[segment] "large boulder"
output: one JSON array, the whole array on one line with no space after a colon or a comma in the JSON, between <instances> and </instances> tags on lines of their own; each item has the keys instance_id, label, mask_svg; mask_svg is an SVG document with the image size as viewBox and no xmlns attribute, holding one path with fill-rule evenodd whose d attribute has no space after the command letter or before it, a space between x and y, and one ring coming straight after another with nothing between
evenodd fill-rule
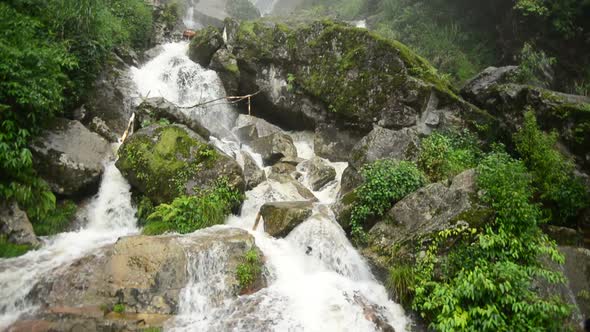
<instances>
[{"instance_id":1,"label":"large boulder","mask_svg":"<svg viewBox=\"0 0 590 332\"><path fill-rule=\"evenodd\" d=\"M250 250L259 251L252 236L243 230L221 226L199 231L187 236L163 236L159 237L137 236L125 237L91 255L81 258L73 263L56 269L36 285L29 296L29 300L41 307L33 319L68 330L80 322L86 331L102 331L101 326L116 326L115 330L139 331L149 327L157 327L178 313L183 289L192 282L198 282L201 276L192 271L203 264L212 264L206 271L206 279L220 281L210 284L210 292L201 293L212 302L235 299L241 290L236 271L244 256ZM122 305L124 313L110 312L116 304ZM257 282L262 287L265 283L261 273ZM213 254L216 260L214 265L209 259Z\"/></svg>"},{"instance_id":2,"label":"large boulder","mask_svg":"<svg viewBox=\"0 0 590 332\"><path fill-rule=\"evenodd\" d=\"M292 138L288 135L281 132L277 132L266 136L257 138L250 143L253 150L261 155L265 165L272 165L284 157L296 159L297 157L297 151Z\"/></svg>"},{"instance_id":3,"label":"large boulder","mask_svg":"<svg viewBox=\"0 0 590 332\"><path fill-rule=\"evenodd\" d=\"M275 133L282 132L281 128L268 122L263 119L248 115L240 114L236 120L234 132L243 142L248 143L258 138L270 135Z\"/></svg>"},{"instance_id":4,"label":"large boulder","mask_svg":"<svg viewBox=\"0 0 590 332\"><path fill-rule=\"evenodd\" d=\"M145 99L136 109L135 129L157 122L162 119L165 119L172 123L178 123L184 125L205 139L209 139L210 135L210 131L206 128L197 120L189 116L183 112L175 105L161 97Z\"/></svg>"},{"instance_id":5,"label":"large boulder","mask_svg":"<svg viewBox=\"0 0 590 332\"><path fill-rule=\"evenodd\" d=\"M320 125L315 129L314 138L314 151L317 156L328 159L335 162L338 161L348 161L352 150L362 137L362 135L356 134L352 131L340 129L333 125Z\"/></svg>"},{"instance_id":6,"label":"large boulder","mask_svg":"<svg viewBox=\"0 0 590 332\"><path fill-rule=\"evenodd\" d=\"M356 144L351 153L349 162L356 170L360 170L363 165L382 159L412 160L417 157L420 141L416 129L405 128L400 130L392 130L376 126L373 130Z\"/></svg>"},{"instance_id":7,"label":"large boulder","mask_svg":"<svg viewBox=\"0 0 590 332\"><path fill-rule=\"evenodd\" d=\"M368 233L369 244L362 252L374 266L381 276L386 270L392 258L399 262L412 261L419 250L422 242L427 241L435 234L442 230L455 227L459 225L480 226L488 220L492 214L490 209L480 204L477 197L476 174L474 170L468 170L454 177L450 184L443 183L434 183L422 188L406 197L394 205L384 218L372 227ZM391 247L397 248L395 257L391 257Z\"/></svg>"},{"instance_id":8,"label":"large boulder","mask_svg":"<svg viewBox=\"0 0 590 332\"><path fill-rule=\"evenodd\" d=\"M189 51L188 56L193 61L204 67L208 67L215 52L221 48L224 42L220 30L214 27L209 27L199 31L193 38L189 46Z\"/></svg>"},{"instance_id":9,"label":"large boulder","mask_svg":"<svg viewBox=\"0 0 590 332\"><path fill-rule=\"evenodd\" d=\"M225 28L226 48L236 56L240 77L240 95L261 91L253 99L252 109L255 114L291 129L312 129L324 124L334 125L341 129L345 128L359 134L367 134L376 124L389 129L399 129L407 127L421 127L421 132L456 124L460 114L468 123L490 120L487 114L457 97L448 83L441 79L426 61L398 42L384 39L364 29L359 29L343 24L326 21L303 24L296 22L289 26L280 23L274 24L267 20L237 23L227 19Z\"/></svg>"},{"instance_id":10,"label":"large boulder","mask_svg":"<svg viewBox=\"0 0 590 332\"><path fill-rule=\"evenodd\" d=\"M312 190L317 191L324 187L327 184L335 179L336 175L336 170L330 165L322 159L317 157L315 157L302 163L302 167L307 170L307 178L308 182L312 189Z\"/></svg>"},{"instance_id":11,"label":"large boulder","mask_svg":"<svg viewBox=\"0 0 590 332\"><path fill-rule=\"evenodd\" d=\"M30 148L33 154L35 167L41 176L49 185L52 191L61 195L74 195L84 191L96 190L103 171L103 162L107 156L111 154L112 150L108 142L97 134L90 131L78 121L59 118L53 121L45 131L32 142Z\"/></svg>"},{"instance_id":12,"label":"large boulder","mask_svg":"<svg viewBox=\"0 0 590 332\"><path fill-rule=\"evenodd\" d=\"M221 48L212 57L209 67L217 72L221 79L227 94L231 96L236 96L239 92L239 87L238 85L240 77L240 73L236 57L226 48Z\"/></svg>"},{"instance_id":13,"label":"large boulder","mask_svg":"<svg viewBox=\"0 0 590 332\"><path fill-rule=\"evenodd\" d=\"M38 246L40 243L36 237L32 226L25 212L19 208L16 202L9 203L5 202L0 205L0 234L6 236L7 240L13 243L34 246Z\"/></svg>"},{"instance_id":14,"label":"large boulder","mask_svg":"<svg viewBox=\"0 0 590 332\"><path fill-rule=\"evenodd\" d=\"M181 195L192 195L213 186L219 178L226 178L231 186L242 193L245 187L244 178L241 167L236 161L214 147L209 145L203 138L182 125L152 125L136 132L121 146L116 166L133 186L146 195L155 203L169 202Z\"/></svg>"},{"instance_id":15,"label":"large boulder","mask_svg":"<svg viewBox=\"0 0 590 332\"><path fill-rule=\"evenodd\" d=\"M306 201L301 201L299 202L277 202L265 203L260 209L260 213L264 221L264 227L266 232L273 237L285 237L297 226L311 216L313 207L313 203Z\"/></svg>"},{"instance_id":16,"label":"large boulder","mask_svg":"<svg viewBox=\"0 0 590 332\"><path fill-rule=\"evenodd\" d=\"M287 188L282 189L288 192L296 192L301 198L301 200L308 200L314 202L318 201L317 197L307 188L298 181L289 175L277 173L272 172L268 177L271 182L275 182Z\"/></svg>"},{"instance_id":17,"label":"large boulder","mask_svg":"<svg viewBox=\"0 0 590 332\"><path fill-rule=\"evenodd\" d=\"M506 71L510 72L510 68L499 69L489 68L466 84L461 93L469 101L487 110L499 120L499 134L509 139L515 131L521 127L524 117L524 112L528 109L534 111L541 129L547 131L556 130L562 143L575 157L577 164L583 167L586 172L590 172L590 97L570 95L528 85L510 83L510 75L506 74Z\"/></svg>"}]
</instances>

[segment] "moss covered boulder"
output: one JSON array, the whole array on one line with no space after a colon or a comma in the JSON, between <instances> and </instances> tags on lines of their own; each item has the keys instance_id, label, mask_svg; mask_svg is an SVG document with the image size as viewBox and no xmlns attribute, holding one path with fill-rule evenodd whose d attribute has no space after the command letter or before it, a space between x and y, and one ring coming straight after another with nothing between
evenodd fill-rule
<instances>
[{"instance_id":1,"label":"moss covered boulder","mask_svg":"<svg viewBox=\"0 0 590 332\"><path fill-rule=\"evenodd\" d=\"M264 221L265 231L270 235L276 237L286 237L292 230L312 215L313 203L309 201L287 201L285 202L277 202L265 203L260 209L260 213Z\"/></svg>"},{"instance_id":2,"label":"moss covered boulder","mask_svg":"<svg viewBox=\"0 0 590 332\"><path fill-rule=\"evenodd\" d=\"M188 56L192 60L202 66L207 67L216 51L220 49L224 42L220 30L214 27L208 27L208 28L198 31L190 43Z\"/></svg>"},{"instance_id":3,"label":"moss covered boulder","mask_svg":"<svg viewBox=\"0 0 590 332\"><path fill-rule=\"evenodd\" d=\"M456 123L460 115L471 114L465 118L474 119L483 114L483 118L489 118L476 108L457 97L448 83L438 75L432 66L398 42L382 38L366 30L330 21L320 21L309 24L282 24L263 20L238 23L226 20L226 49L231 50L238 63L240 94L262 91L253 100L253 113L292 129L311 129L326 123L336 124L338 128L367 134L375 123L389 129L400 129L406 127L418 127L427 133L431 130Z\"/></svg>"},{"instance_id":4,"label":"moss covered boulder","mask_svg":"<svg viewBox=\"0 0 590 332\"><path fill-rule=\"evenodd\" d=\"M224 177L228 179L230 186L243 193L245 186L244 179L241 168L236 161L210 145L201 137L184 126L180 125L170 125L166 126L152 125L138 131L133 135L121 146L116 166L133 186L148 197L155 203L166 203L181 195L192 195L212 186L217 178Z\"/></svg>"},{"instance_id":5,"label":"moss covered boulder","mask_svg":"<svg viewBox=\"0 0 590 332\"><path fill-rule=\"evenodd\" d=\"M487 110L498 119L500 126L500 133L510 140L511 135L520 128L524 120L524 114L527 109L533 110L542 130L556 130L563 145L575 156L577 164L583 167L586 172L590 172L590 97L565 94L533 86L511 83L510 71L514 71L513 67L497 68L492 67L485 70L472 80L466 84L461 93L466 99Z\"/></svg>"}]
</instances>

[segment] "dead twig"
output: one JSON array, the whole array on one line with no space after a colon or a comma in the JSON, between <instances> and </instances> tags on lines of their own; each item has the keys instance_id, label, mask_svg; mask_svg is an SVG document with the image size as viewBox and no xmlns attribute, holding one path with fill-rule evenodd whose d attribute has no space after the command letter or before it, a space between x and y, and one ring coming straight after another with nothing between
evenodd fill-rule
<instances>
[{"instance_id":1,"label":"dead twig","mask_svg":"<svg viewBox=\"0 0 590 332\"><path fill-rule=\"evenodd\" d=\"M251 102L251 98L261 93L261 90L258 91L254 93L242 96L228 96L215 99L189 106L183 106L175 105L179 108L183 109L187 109L199 107L203 106L222 100L226 100L230 102L231 103L236 103L247 99L248 100L248 104L249 112L250 113L251 108L250 106Z\"/></svg>"}]
</instances>

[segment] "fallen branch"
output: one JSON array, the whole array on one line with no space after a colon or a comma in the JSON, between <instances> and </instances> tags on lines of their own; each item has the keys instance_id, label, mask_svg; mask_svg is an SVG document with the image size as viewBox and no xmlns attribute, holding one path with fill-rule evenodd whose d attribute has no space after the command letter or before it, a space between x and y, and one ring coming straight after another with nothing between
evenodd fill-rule
<instances>
[{"instance_id":1,"label":"fallen branch","mask_svg":"<svg viewBox=\"0 0 590 332\"><path fill-rule=\"evenodd\" d=\"M249 115L251 112L251 98L261 93L261 90L258 91L254 93L242 96L229 96L223 97L197 104L189 106L184 106L174 105L182 109L187 109L199 107L203 106L222 100L227 100L231 103L237 103L244 100L248 99L248 109Z\"/></svg>"},{"instance_id":2,"label":"fallen branch","mask_svg":"<svg viewBox=\"0 0 590 332\"><path fill-rule=\"evenodd\" d=\"M135 118L135 113L133 113L130 118L126 129L121 138L121 144L125 142L131 131L131 135L133 132L133 125Z\"/></svg>"}]
</instances>

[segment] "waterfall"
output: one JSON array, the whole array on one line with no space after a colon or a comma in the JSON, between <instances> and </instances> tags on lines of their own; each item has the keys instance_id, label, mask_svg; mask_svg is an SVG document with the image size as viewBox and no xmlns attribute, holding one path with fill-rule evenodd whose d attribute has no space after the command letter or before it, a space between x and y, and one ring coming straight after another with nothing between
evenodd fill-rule
<instances>
[{"instance_id":1,"label":"waterfall","mask_svg":"<svg viewBox=\"0 0 590 332\"><path fill-rule=\"evenodd\" d=\"M337 170L337 179L315 193L319 200L310 218L296 228L285 239L275 239L266 234L261 226L255 231L251 231L257 211L265 202L303 200L295 187L271 180L265 181L247 193L240 215L228 217L226 225L242 228L252 233L265 258L265 266L268 271L268 287L253 294L234 297L220 278L221 272L225 267L224 259L227 255L221 247L213 247L201 252L188 252L189 262L187 270L191 280L181 294L178 317L167 321L166 330L175 331L351 331L376 331L376 325L367 319L365 309L360 303L368 303L379 309L384 319L398 331L403 331L408 322L401 306L389 300L385 288L375 280L367 263L351 244L327 204L334 202L340 187L340 178L348 163L334 163L325 161ZM177 104L186 106L223 97L225 93L217 74L194 63L186 57L187 45L183 43L165 44L163 53L141 68L134 69L133 76L142 94L163 97ZM241 144L231 133L236 121L237 112L229 105L222 103L206 108L187 109L186 113L204 123L212 132L211 143L240 162L241 151L251 154L261 165L261 158L245 144ZM309 159L315 157L312 132L287 132L293 139L300 158ZM306 169L299 167L302 184L308 187ZM197 235L208 230L200 230L191 235Z\"/></svg>"},{"instance_id":2,"label":"waterfall","mask_svg":"<svg viewBox=\"0 0 590 332\"><path fill-rule=\"evenodd\" d=\"M98 194L93 198L85 213L89 223L79 230L60 234L43 239L43 246L39 249L31 251L22 256L9 259L0 259L0 288L2 292L0 299L0 330L10 325L21 315L34 312L37 308L25 298L37 282L58 267L66 265L81 257L90 254L97 249L105 245L113 243L120 237L137 232L135 215L135 211L131 205L131 194L129 185L115 166L113 160L105 163L105 169Z\"/></svg>"}]
</instances>

